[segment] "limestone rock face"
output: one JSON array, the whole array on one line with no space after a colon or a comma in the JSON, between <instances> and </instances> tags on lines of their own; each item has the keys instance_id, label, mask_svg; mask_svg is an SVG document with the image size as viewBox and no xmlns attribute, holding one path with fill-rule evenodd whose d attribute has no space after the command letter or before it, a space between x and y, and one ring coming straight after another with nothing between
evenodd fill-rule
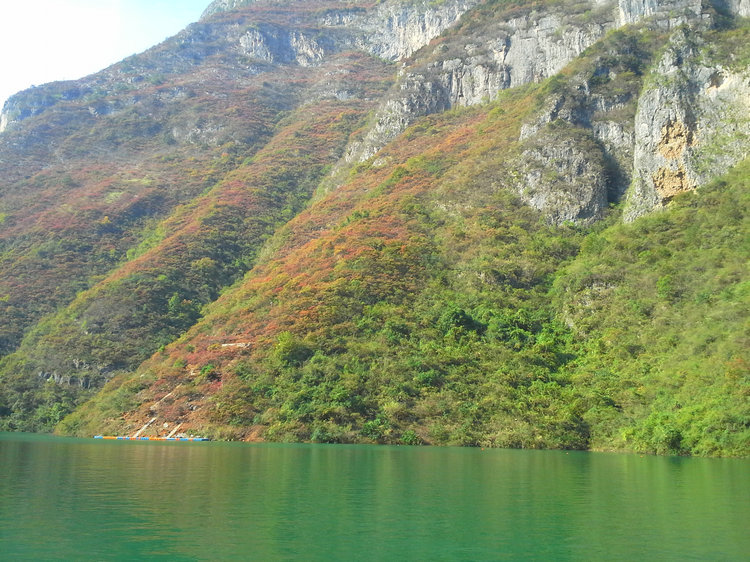
<instances>
[{"instance_id":1,"label":"limestone rock face","mask_svg":"<svg viewBox=\"0 0 750 562\"><path fill-rule=\"evenodd\" d=\"M250 58L270 63L280 63L285 64L294 63L304 66L310 66L323 60L325 56L335 50L332 42L321 39L317 39L299 30L290 31L279 27L265 25L259 28L247 30L239 39L240 52Z\"/></svg>"},{"instance_id":2,"label":"limestone rock face","mask_svg":"<svg viewBox=\"0 0 750 562\"><path fill-rule=\"evenodd\" d=\"M358 49L387 60L396 61L408 56L424 46L458 20L461 15L478 3L478 0L451 0L434 5L426 2L419 3L387 2L369 10L361 8L346 8L328 11L314 20L303 22L296 28L257 24L238 37L240 50L245 56L272 63L297 63L304 66L320 62L326 55L346 49Z\"/></svg>"},{"instance_id":3,"label":"limestone rock face","mask_svg":"<svg viewBox=\"0 0 750 562\"><path fill-rule=\"evenodd\" d=\"M563 10L541 13L533 11L509 19L497 18L485 23L472 32L448 37L431 51L403 70L400 81L389 98L379 109L373 127L359 143L351 147L347 157L352 161L365 161L418 117L457 106L475 105L496 96L502 90L542 80L551 76L615 26L615 16L610 6L602 7L592 6L596 16L586 23L574 24L576 16L566 15Z\"/></svg>"},{"instance_id":4,"label":"limestone rock face","mask_svg":"<svg viewBox=\"0 0 750 562\"><path fill-rule=\"evenodd\" d=\"M628 115L635 104L635 94L619 93L604 95L591 91L586 80L573 79L567 90L551 97L546 106L536 113L534 120L522 125L520 137L524 151L515 165L524 173L508 185L528 204L542 211L549 223L558 224L568 221L589 224L603 217L610 202L619 200L625 192L630 181L632 169L634 134L632 121L622 118L623 114Z\"/></svg>"},{"instance_id":5,"label":"limestone rock face","mask_svg":"<svg viewBox=\"0 0 750 562\"><path fill-rule=\"evenodd\" d=\"M625 220L629 221L667 203L677 194L694 189L722 172L747 156L750 133L750 76L747 71L737 72L710 63L702 52L702 43L699 37L687 29L680 29L672 35L669 47L661 59L653 76L639 98L635 124L634 167L633 182L628 198Z\"/></svg>"},{"instance_id":6,"label":"limestone rock face","mask_svg":"<svg viewBox=\"0 0 750 562\"><path fill-rule=\"evenodd\" d=\"M723 11L731 14L735 16L746 17L750 17L750 0L716 0L712 3Z\"/></svg>"},{"instance_id":7,"label":"limestone rock face","mask_svg":"<svg viewBox=\"0 0 750 562\"><path fill-rule=\"evenodd\" d=\"M315 25L337 34L347 36L346 44L366 51L376 56L394 61L410 55L425 45L448 27L457 21L459 17L469 9L479 4L481 0L448 0L440 2L431 2L424 0L413 2L404 2L400 0L390 0L373 5L371 3L353 2L345 7L325 11L316 18ZM201 20L206 20L215 14L232 10L254 3L256 0L215 0L204 12ZM292 4L283 0L275 3L281 6ZM313 26L313 21L303 22L307 26Z\"/></svg>"},{"instance_id":8,"label":"limestone rock face","mask_svg":"<svg viewBox=\"0 0 750 562\"><path fill-rule=\"evenodd\" d=\"M551 222L597 220L609 202L622 198L632 180L625 219L630 220L667 202L678 193L696 188L746 155L747 142L737 142L725 147L714 124L722 122L720 114L733 115L720 134L737 137L747 135L747 78L708 61L700 62L700 48L690 42L712 23L698 0L620 0L619 4L590 2L584 11L547 7L488 20L467 32L445 35L437 45L420 53L402 69L399 81L379 108L368 131L348 148L344 165L367 160L421 116L459 106L475 105L494 97L502 90L548 79L611 30L646 20L651 28L674 32L670 48L653 73L659 86L649 85L639 101L636 120L624 119L617 113L634 101L631 96L590 96L587 83L581 83L577 93L554 97L535 123L525 124L520 138L531 138L548 124L558 119L588 130L604 149L609 164L608 187L600 174L583 170L571 152L548 154L553 169L558 161L570 161L593 181L591 194L583 194L579 188L568 189L563 181L543 181L532 172L522 174L532 186L515 186L526 203L543 210ZM738 14L746 7L739 1L722 6L728 12ZM525 154L539 166L543 165L545 150ZM561 207L553 210L553 200ZM575 191L581 196L575 204Z\"/></svg>"},{"instance_id":9,"label":"limestone rock face","mask_svg":"<svg viewBox=\"0 0 750 562\"><path fill-rule=\"evenodd\" d=\"M510 187L517 191L526 203L542 212L549 223L560 225L567 221L588 224L601 218L607 206L607 189L608 175L603 152L591 138L582 140L545 129L528 142L514 166L516 170L514 180Z\"/></svg>"},{"instance_id":10,"label":"limestone rock face","mask_svg":"<svg viewBox=\"0 0 750 562\"><path fill-rule=\"evenodd\" d=\"M459 34L446 36L442 42L403 70L400 82L390 98L380 108L373 128L359 144L350 148L348 158L352 161L365 161L418 117L452 107L474 105L494 97L502 90L544 80L560 71L563 67L611 30L649 18L661 27L670 29L684 23L702 20L700 0L621 0L617 3L592 1L572 7L552 6L514 10L498 16ZM621 135L610 127L602 134Z\"/></svg>"},{"instance_id":11,"label":"limestone rock face","mask_svg":"<svg viewBox=\"0 0 750 562\"><path fill-rule=\"evenodd\" d=\"M659 24L663 27L672 28L700 17L702 5L700 0L618 0L618 24L623 25L634 23L655 15L660 15Z\"/></svg>"},{"instance_id":12,"label":"limestone rock face","mask_svg":"<svg viewBox=\"0 0 750 562\"><path fill-rule=\"evenodd\" d=\"M239 7L247 5L255 0L214 0L203 12L201 19L205 19L210 16L218 13L232 10Z\"/></svg>"},{"instance_id":13,"label":"limestone rock face","mask_svg":"<svg viewBox=\"0 0 750 562\"><path fill-rule=\"evenodd\" d=\"M396 61L409 56L426 45L458 20L462 14L480 3L480 0L449 0L442 2L430 2L421 0L416 2L389 1L378 4L373 10L354 9L328 12L318 20L320 25L331 30L345 30L351 37L352 46L384 59Z\"/></svg>"}]
</instances>

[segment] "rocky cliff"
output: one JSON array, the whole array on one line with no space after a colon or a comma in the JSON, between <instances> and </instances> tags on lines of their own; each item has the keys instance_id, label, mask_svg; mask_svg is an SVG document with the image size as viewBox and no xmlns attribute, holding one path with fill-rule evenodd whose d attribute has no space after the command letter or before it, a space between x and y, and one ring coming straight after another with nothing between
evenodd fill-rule
<instances>
[{"instance_id":1,"label":"rocky cliff","mask_svg":"<svg viewBox=\"0 0 750 562\"><path fill-rule=\"evenodd\" d=\"M750 76L745 68L738 68L729 61L720 61L710 53L702 36L684 27L673 34L666 50L639 98L635 122L635 145L633 182L625 215L626 220L631 220L667 203L677 194L697 188L748 156L747 138L750 133Z\"/></svg>"},{"instance_id":2,"label":"rocky cliff","mask_svg":"<svg viewBox=\"0 0 750 562\"><path fill-rule=\"evenodd\" d=\"M425 2L407 3L392 0L372 6L368 3L337 5L324 9L306 6L298 2L247 2L239 1L215 2L205 11L202 20L143 56L136 56L99 74L70 85L59 84L37 88L12 97L2 111L3 129L48 109L63 101L94 96L104 84L135 91L148 86L143 75L157 67L160 73L180 73L191 67L213 66L209 59L218 57L231 60L230 65L240 68L250 76L264 71L264 63L310 65L319 64L327 57L351 49L363 50L375 56L392 61L411 55L451 25L479 0L449 0L438 4ZM261 17L249 18L232 10L245 5L252 5Z\"/></svg>"},{"instance_id":3,"label":"rocky cliff","mask_svg":"<svg viewBox=\"0 0 750 562\"><path fill-rule=\"evenodd\" d=\"M419 117L454 107L475 105L496 97L501 90L541 81L559 72L563 67L606 34L623 26L643 22L644 27L668 32L677 29L675 42L689 29L707 29L715 13L702 12L700 1L638 2L565 4L542 9L533 6L523 9L499 10L473 25L468 21L402 68L399 81L379 108L370 131L347 150L346 162L364 162ZM621 97L613 100L587 100L588 108L579 108L575 120L589 128L600 141L609 146L608 155L613 156L624 150L635 155L635 161L626 163L628 180L632 165L638 169L628 220L643 210L653 209L669 198L669 194L657 195L655 188L642 188L642 173L658 173L656 168L648 172L641 172L642 161L659 154L654 143L648 143L644 137L632 135L633 124L601 120L601 113L620 107L625 102ZM710 75L718 79L725 72L717 62L711 70L707 65L702 70L701 84L664 84L651 90L641 104L638 119L651 119L648 95L662 96L653 104L664 112L662 101L673 105L689 91L714 92L714 97L704 106L716 108L716 92L705 80ZM608 199L604 185L601 181L593 202L590 197L582 197L578 207L573 197L571 206L556 207L545 204L551 193L526 198L533 206L550 210L550 220L559 221L600 217ZM659 173L666 176L656 181L674 186L666 189L691 189L742 158L747 153L740 147L734 155L727 155L723 164L694 181L676 165ZM670 75L684 71L690 63L673 55L672 68L660 67L654 72ZM736 102L718 101L733 104L732 113L742 114L743 94L737 94ZM721 6L739 16L744 8L738 5ZM747 125L732 125L741 136L747 133ZM653 132L653 122L649 121L640 130ZM555 109L544 118L548 121L558 118ZM592 123L591 114L600 113L598 123ZM729 82L746 83L740 75ZM584 96L589 85L583 83L581 87ZM735 94L722 93L721 101ZM528 135L530 129L526 126L521 136ZM605 67L599 73L610 72ZM622 192L622 185L614 189Z\"/></svg>"}]
</instances>

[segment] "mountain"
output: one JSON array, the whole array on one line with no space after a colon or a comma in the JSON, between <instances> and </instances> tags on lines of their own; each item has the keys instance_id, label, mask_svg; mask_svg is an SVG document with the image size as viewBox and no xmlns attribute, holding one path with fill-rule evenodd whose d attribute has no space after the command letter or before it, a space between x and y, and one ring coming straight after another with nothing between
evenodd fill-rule
<instances>
[{"instance_id":1,"label":"mountain","mask_svg":"<svg viewBox=\"0 0 750 562\"><path fill-rule=\"evenodd\" d=\"M81 434L133 432L149 423L145 433L187 431L224 439L425 444L612 450L715 456L747 456L750 450L748 228L750 110L750 3L688 0L597 2L552 1L326 2L219 0L210 5L199 22L152 49L78 81L49 84L17 94L3 107L0 140L0 428Z\"/></svg>"}]
</instances>

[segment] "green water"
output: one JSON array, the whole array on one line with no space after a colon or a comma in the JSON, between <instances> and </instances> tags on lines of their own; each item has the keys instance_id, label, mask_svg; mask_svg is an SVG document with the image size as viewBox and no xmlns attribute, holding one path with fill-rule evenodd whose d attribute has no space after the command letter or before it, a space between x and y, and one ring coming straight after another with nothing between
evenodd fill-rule
<instances>
[{"instance_id":1,"label":"green water","mask_svg":"<svg viewBox=\"0 0 750 562\"><path fill-rule=\"evenodd\" d=\"M0 433L0 559L60 559L83 560L134 559L196 560L482 560L513 559L746 560L750 554L750 462L740 460L688 459L606 454L437 448L301 445L259 445L203 443L107 442Z\"/></svg>"}]
</instances>

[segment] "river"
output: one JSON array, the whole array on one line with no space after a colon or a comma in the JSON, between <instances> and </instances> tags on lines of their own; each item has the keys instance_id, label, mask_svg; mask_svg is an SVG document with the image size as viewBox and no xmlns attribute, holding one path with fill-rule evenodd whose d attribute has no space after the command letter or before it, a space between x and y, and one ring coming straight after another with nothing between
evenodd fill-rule
<instances>
[{"instance_id":1,"label":"river","mask_svg":"<svg viewBox=\"0 0 750 562\"><path fill-rule=\"evenodd\" d=\"M497 450L450 448L217 443L118 442L0 433L0 559L131 560L550 560L747 560L750 553L750 462L745 460L660 457L580 452Z\"/></svg>"}]
</instances>

